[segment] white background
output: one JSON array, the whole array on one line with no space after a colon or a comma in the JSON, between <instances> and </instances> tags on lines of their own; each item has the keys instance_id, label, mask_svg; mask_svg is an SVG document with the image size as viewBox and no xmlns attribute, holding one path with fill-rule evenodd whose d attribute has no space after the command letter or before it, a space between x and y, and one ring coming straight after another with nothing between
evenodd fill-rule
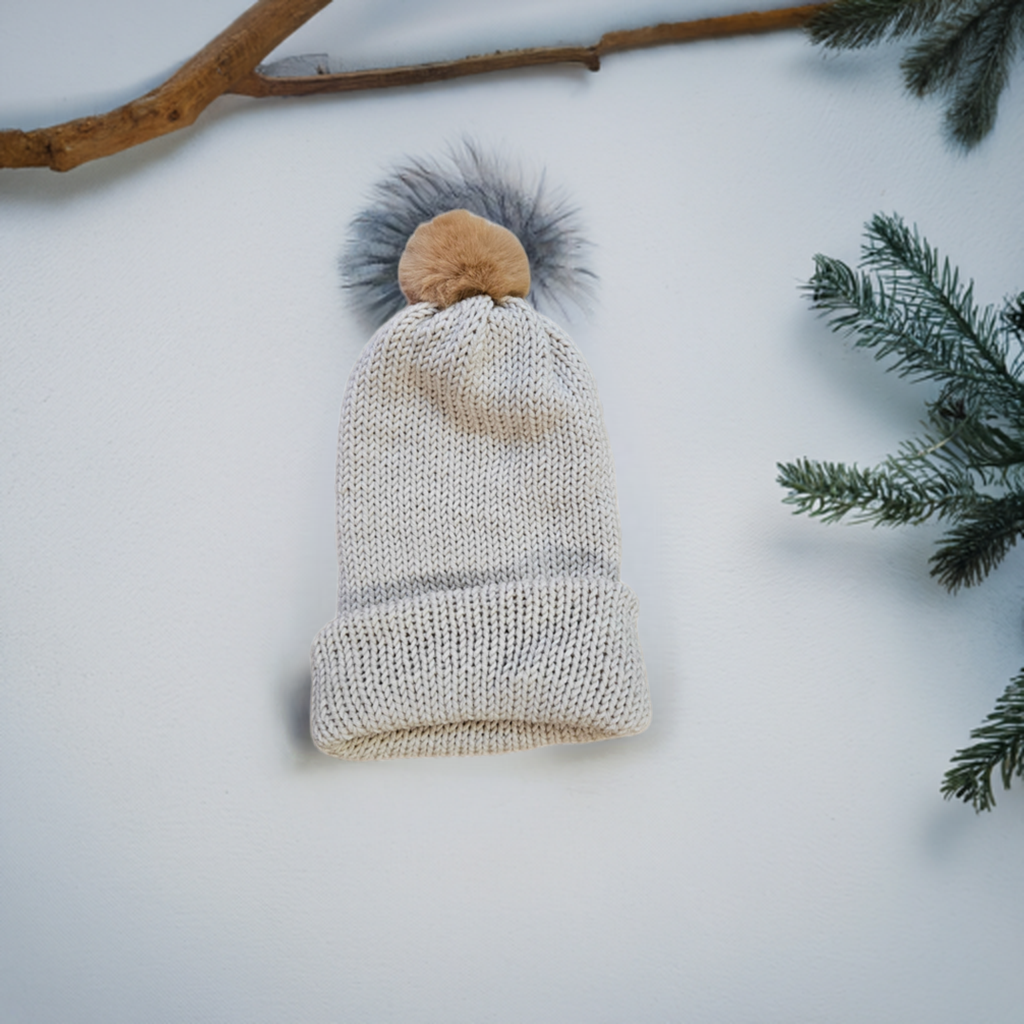
<instances>
[{"instance_id":1,"label":"white background","mask_svg":"<svg viewBox=\"0 0 1024 1024\"><path fill-rule=\"evenodd\" d=\"M940 105L909 99L899 84L898 47L828 58L792 32L614 55L597 75L575 67L522 71L414 89L286 101L222 98L190 129L63 175L43 170L0 171L0 1017L3 1024L58 1022L750 1022L1019 1022L1023 1010L1024 785L982 816L938 793L945 767L1024 661L1020 552L981 587L950 597L927 574L935 529L884 531L794 518L782 503L774 463L803 456L874 463L917 427L924 390L899 381L817 321L800 292L816 251L856 261L865 219L898 210L974 278L986 303L1024 287L1020 174L1024 159L1022 77L1015 73L993 136L967 157L942 142ZM334 436L345 378L368 333L347 307L335 265L348 225L377 179L404 156L435 155L466 134L566 188L583 213L601 280L594 310L566 323L597 376L617 466L624 539L623 579L638 593L655 722L640 738L482 758L345 764L315 752L306 733L309 642L334 611ZM0 13L0 123L27 128L107 109L154 85L244 9L244 1L36 3ZM693 3L338 2L276 53L328 52L352 67L593 38L607 29L727 11Z\"/></svg>"}]
</instances>

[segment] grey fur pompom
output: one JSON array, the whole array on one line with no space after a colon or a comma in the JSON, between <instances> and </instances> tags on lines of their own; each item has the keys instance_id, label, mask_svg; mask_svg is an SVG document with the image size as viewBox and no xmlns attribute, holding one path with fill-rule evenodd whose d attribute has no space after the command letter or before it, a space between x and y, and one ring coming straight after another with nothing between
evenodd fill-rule
<instances>
[{"instance_id":1,"label":"grey fur pompom","mask_svg":"<svg viewBox=\"0 0 1024 1024\"><path fill-rule=\"evenodd\" d=\"M529 299L541 309L553 307L564 311L567 301L583 307L592 293L596 275L585 265L584 254L589 245L580 231L577 212L562 196L549 193L542 175L531 187L525 184L520 173L493 157L485 156L475 144L466 142L450 151L447 160L410 159L374 187L371 205L355 216L341 261L342 279L359 311L377 327L407 304L398 284L398 265L408 239L420 224L452 209L465 209L511 230L522 243L530 263L532 283Z\"/></svg>"}]
</instances>

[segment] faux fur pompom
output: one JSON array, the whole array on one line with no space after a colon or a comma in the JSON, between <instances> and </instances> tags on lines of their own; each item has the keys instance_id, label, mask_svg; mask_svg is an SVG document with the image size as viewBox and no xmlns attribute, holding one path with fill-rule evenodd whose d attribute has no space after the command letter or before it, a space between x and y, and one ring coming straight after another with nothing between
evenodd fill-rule
<instances>
[{"instance_id":1,"label":"faux fur pompom","mask_svg":"<svg viewBox=\"0 0 1024 1024\"><path fill-rule=\"evenodd\" d=\"M511 296L525 297L530 291L530 271L528 259L522 245L509 230L464 210L455 210L440 215L417 227L406 246L398 267L399 286L409 303L429 302L444 308L473 295L488 294L497 303Z\"/></svg>"},{"instance_id":2,"label":"faux fur pompom","mask_svg":"<svg viewBox=\"0 0 1024 1024\"><path fill-rule=\"evenodd\" d=\"M420 225L452 210L465 210L507 229L518 239L528 259L531 287L527 298L542 309L564 310L567 303L585 306L597 276L586 266L585 254L589 246L579 228L576 211L560 196L550 194L542 177L528 186L518 171L494 157L486 157L475 145L465 142L444 160L410 160L375 186L372 204L355 217L341 263L343 280L360 312L376 327L397 312L407 303L398 281L398 266L408 241Z\"/></svg>"}]
</instances>

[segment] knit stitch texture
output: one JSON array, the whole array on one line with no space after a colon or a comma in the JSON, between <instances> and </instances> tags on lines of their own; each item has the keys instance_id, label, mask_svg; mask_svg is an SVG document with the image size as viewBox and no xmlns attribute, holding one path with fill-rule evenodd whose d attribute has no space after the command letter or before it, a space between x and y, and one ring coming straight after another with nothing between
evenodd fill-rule
<instances>
[{"instance_id":1,"label":"knit stitch texture","mask_svg":"<svg viewBox=\"0 0 1024 1024\"><path fill-rule=\"evenodd\" d=\"M339 575L338 616L317 635L312 652L312 736L323 752L349 759L497 753L549 744L582 742L638 733L650 723L650 701L636 627L637 599L619 579L620 537L612 461L593 378L575 346L557 326L521 299L475 295L443 310L425 302L407 307L381 328L366 346L348 383L341 416L337 473Z\"/></svg>"}]
</instances>

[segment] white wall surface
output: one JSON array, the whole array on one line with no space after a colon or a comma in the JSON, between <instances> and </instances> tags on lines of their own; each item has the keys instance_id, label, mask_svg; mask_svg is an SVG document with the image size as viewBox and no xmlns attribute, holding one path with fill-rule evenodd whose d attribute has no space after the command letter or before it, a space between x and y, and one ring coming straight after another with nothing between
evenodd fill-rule
<instances>
[{"instance_id":1,"label":"white wall surface","mask_svg":"<svg viewBox=\"0 0 1024 1024\"><path fill-rule=\"evenodd\" d=\"M1017 74L992 137L966 158L942 142L939 107L903 95L895 49L825 59L796 32L629 53L607 59L601 71L538 69L407 90L290 101L219 100L192 129L60 176L40 169L0 173L0 1023L175 1022L670 1022L743 1024L1013 1022L1022 1019L1024 785L986 816L940 798L943 771L1024 660L1020 551L980 587L951 598L927 576L933 529L888 532L795 519L781 503L774 462L804 455L873 463L917 427L923 395L829 333L798 293L816 251L856 260L863 222L875 211L899 211L961 265L987 302L1022 288L1024 106ZM583 210L601 279L596 309L567 324L597 376L617 464L624 542L623 579L635 589L656 717L642 737L480 759L342 763L315 752L306 733L309 642L334 611L333 479L337 415L347 374L368 334L346 306L335 269L346 226L379 176L405 155L433 155L466 133L564 185ZM25 128L111 107L156 82L243 9L244 1L76 4L47 0L0 13L0 122ZM448 2L335 4L278 53L327 51L362 65L599 35L606 28L714 13L716 5Z\"/></svg>"}]
</instances>

